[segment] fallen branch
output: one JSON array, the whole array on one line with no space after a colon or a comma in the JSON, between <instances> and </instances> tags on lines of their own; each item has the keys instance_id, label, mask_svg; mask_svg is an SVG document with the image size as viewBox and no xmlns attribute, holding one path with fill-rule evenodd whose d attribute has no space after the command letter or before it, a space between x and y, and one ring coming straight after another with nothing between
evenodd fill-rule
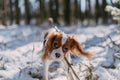
<instances>
[{"instance_id":1,"label":"fallen branch","mask_svg":"<svg viewBox=\"0 0 120 80\"><path fill-rule=\"evenodd\" d=\"M83 72L87 70L89 71L90 75L86 77L88 79L86 80L90 80L91 79L93 74L92 73L93 65L89 63L91 66L90 67L87 65L81 62L80 61L81 64L87 67L87 69L83 71Z\"/></svg>"},{"instance_id":2,"label":"fallen branch","mask_svg":"<svg viewBox=\"0 0 120 80\"><path fill-rule=\"evenodd\" d=\"M115 68L115 65L114 64L116 60L116 58L119 59L115 54L111 55L113 56L113 62L108 66L103 66L101 67L108 68ZM120 47L119 45L115 43L115 40L114 42L110 36L108 36L108 37L113 45L118 47L119 49ZM114 53L118 53L120 50L117 50L112 47L109 46L109 43L107 46L111 49L115 50L114 51Z\"/></svg>"},{"instance_id":3,"label":"fallen branch","mask_svg":"<svg viewBox=\"0 0 120 80\"><path fill-rule=\"evenodd\" d=\"M120 53L116 53L115 52L114 57L120 60Z\"/></svg>"},{"instance_id":4,"label":"fallen branch","mask_svg":"<svg viewBox=\"0 0 120 80\"><path fill-rule=\"evenodd\" d=\"M71 65L66 58L65 56L64 58L65 60L68 65L68 67L70 67L76 77L77 78L79 79L77 80L81 80L80 79L74 70Z\"/></svg>"},{"instance_id":5,"label":"fallen branch","mask_svg":"<svg viewBox=\"0 0 120 80\"><path fill-rule=\"evenodd\" d=\"M112 39L109 35L108 38L109 38L113 45L117 45Z\"/></svg>"}]
</instances>

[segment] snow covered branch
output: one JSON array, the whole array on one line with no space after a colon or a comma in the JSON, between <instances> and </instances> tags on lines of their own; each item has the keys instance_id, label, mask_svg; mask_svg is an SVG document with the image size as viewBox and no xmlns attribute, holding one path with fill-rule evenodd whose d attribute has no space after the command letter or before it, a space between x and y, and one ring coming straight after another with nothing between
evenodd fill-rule
<instances>
[{"instance_id":1,"label":"snow covered branch","mask_svg":"<svg viewBox=\"0 0 120 80\"><path fill-rule=\"evenodd\" d=\"M120 0L113 0L111 1L115 4L120 4Z\"/></svg>"},{"instance_id":2,"label":"snow covered branch","mask_svg":"<svg viewBox=\"0 0 120 80\"><path fill-rule=\"evenodd\" d=\"M116 7L111 6L107 5L109 6L106 6L105 10L111 14L114 20L115 20L119 23L117 24L120 24L120 9ZM117 4L120 5L120 0L112 0L113 4Z\"/></svg>"}]
</instances>

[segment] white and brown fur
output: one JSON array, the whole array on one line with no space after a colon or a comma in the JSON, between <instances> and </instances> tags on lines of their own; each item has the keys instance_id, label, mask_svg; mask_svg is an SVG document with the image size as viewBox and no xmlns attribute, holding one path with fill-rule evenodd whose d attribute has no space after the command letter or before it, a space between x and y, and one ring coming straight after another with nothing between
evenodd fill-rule
<instances>
[{"instance_id":1,"label":"white and brown fur","mask_svg":"<svg viewBox=\"0 0 120 80\"><path fill-rule=\"evenodd\" d=\"M68 35L55 28L51 28L53 29L50 29L44 33L44 39L43 54L42 59L44 63L44 80L49 80L48 77L48 72L49 72L48 70L51 63L55 61L59 61L62 65L66 72L66 76L69 76L69 80L74 80L74 77L72 71L71 72L70 70L68 74L68 67L69 68L65 60L64 59L65 56L68 60L70 64L71 62L71 58L70 53L72 53L74 55L79 55L77 56L81 55L84 56L88 58L92 57L94 54L89 52L85 52L82 48L82 47L75 36L73 35Z\"/></svg>"}]
</instances>

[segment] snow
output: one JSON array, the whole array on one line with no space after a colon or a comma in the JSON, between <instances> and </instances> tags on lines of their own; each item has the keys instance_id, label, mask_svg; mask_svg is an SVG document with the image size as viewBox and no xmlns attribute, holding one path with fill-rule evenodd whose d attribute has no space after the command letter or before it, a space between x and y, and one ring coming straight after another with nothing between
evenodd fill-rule
<instances>
[{"instance_id":1,"label":"snow","mask_svg":"<svg viewBox=\"0 0 120 80\"><path fill-rule=\"evenodd\" d=\"M43 44L42 43L42 34L46 29L47 28L42 28L35 26L28 26L24 25L20 26L17 25L7 26L0 25L0 80L43 80L43 64L41 60L41 56L42 54L41 52ZM120 80L120 61L119 57L120 51L120 26L114 25L109 25L105 26L101 25L96 26L98 27L77 27L73 26L68 28L69 27L60 27L61 30L68 34L75 34L77 37L79 41L83 46L86 51L96 52L96 56L95 56L89 60L86 58L82 57L72 56L73 62L72 60L73 65L72 66L76 72L79 76L81 80L85 80L86 76L91 76L92 73L92 80ZM53 65L51 65L51 67L49 75L50 80L67 80L64 70L60 67L58 63L53 63ZM113 45L113 43L111 42L111 38L113 42L114 41L117 45ZM89 72L89 67L93 71Z\"/></svg>"}]
</instances>

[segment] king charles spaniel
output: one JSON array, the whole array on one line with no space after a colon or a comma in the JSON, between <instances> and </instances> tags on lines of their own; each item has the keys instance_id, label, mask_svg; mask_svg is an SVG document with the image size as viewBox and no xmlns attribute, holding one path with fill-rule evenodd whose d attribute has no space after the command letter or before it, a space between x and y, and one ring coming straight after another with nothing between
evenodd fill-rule
<instances>
[{"instance_id":1,"label":"king charles spaniel","mask_svg":"<svg viewBox=\"0 0 120 80\"><path fill-rule=\"evenodd\" d=\"M69 71L68 73L69 68L65 60L64 61L64 57L66 57L70 64L71 62L71 58L70 54L72 53L74 56L74 54L76 55L80 55L84 56L88 58L92 57L94 54L89 52L85 52L82 48L82 47L75 36L73 35L68 35L56 28L52 28L48 30L44 33L44 40L43 51L42 60L44 63L44 80L48 80L48 72L50 64L55 61L59 61L62 65L62 66L65 70L66 74L66 76L69 76L69 80L75 80L72 71Z\"/></svg>"}]
</instances>

